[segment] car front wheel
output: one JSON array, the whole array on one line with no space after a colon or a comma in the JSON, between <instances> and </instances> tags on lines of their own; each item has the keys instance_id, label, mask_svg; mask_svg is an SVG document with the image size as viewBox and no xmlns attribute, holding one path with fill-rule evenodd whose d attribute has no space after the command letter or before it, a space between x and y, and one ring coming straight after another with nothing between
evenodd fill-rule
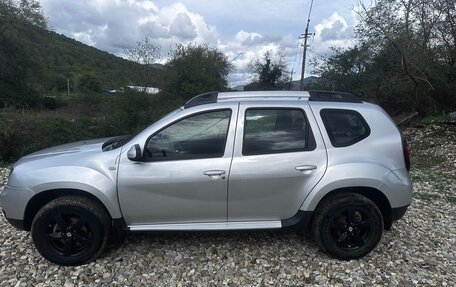
<instances>
[{"instance_id":1,"label":"car front wheel","mask_svg":"<svg viewBox=\"0 0 456 287\"><path fill-rule=\"evenodd\" d=\"M61 265L78 265L90 262L98 257L103 251L110 240L112 232L110 218L104 209L97 203L85 197L73 196L65 196L53 200L42 207L36 215L32 223L31 233L34 244L41 255L52 262Z\"/></svg>"},{"instance_id":2,"label":"car front wheel","mask_svg":"<svg viewBox=\"0 0 456 287\"><path fill-rule=\"evenodd\" d=\"M374 249L381 239L383 230L383 217L378 207L370 200L364 196L354 193L343 193L327 198L317 209L312 224L313 237L318 244L320 248L336 258L346 260L358 258L367 254Z\"/></svg>"}]
</instances>

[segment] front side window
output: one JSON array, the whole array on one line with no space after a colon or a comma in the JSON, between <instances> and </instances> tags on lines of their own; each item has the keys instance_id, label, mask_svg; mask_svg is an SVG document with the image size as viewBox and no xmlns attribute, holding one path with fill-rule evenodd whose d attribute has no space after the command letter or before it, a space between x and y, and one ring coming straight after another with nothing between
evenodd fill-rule
<instances>
[{"instance_id":1,"label":"front side window","mask_svg":"<svg viewBox=\"0 0 456 287\"><path fill-rule=\"evenodd\" d=\"M194 115L181 120L167 127L150 138L147 142L144 157L146 161L154 161L177 160L209 158L222 157L224 154L228 130L231 114L231 110L218 110Z\"/></svg>"},{"instance_id":2,"label":"front side window","mask_svg":"<svg viewBox=\"0 0 456 287\"><path fill-rule=\"evenodd\" d=\"M336 109L323 109L320 113L324 124L332 144L335 147L345 147L356 143L368 137L370 133L370 128L362 116L357 112L352 110Z\"/></svg>"},{"instance_id":3,"label":"front side window","mask_svg":"<svg viewBox=\"0 0 456 287\"><path fill-rule=\"evenodd\" d=\"M243 155L253 155L290 152L309 150L309 135L311 132L303 111L299 109L247 109L245 113L245 121L243 147Z\"/></svg>"}]
</instances>

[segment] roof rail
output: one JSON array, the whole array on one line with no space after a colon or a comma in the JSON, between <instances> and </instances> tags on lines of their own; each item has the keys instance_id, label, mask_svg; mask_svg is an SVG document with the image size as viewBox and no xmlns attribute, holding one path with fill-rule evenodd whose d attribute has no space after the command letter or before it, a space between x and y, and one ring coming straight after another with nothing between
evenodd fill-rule
<instances>
[{"instance_id":1,"label":"roof rail","mask_svg":"<svg viewBox=\"0 0 456 287\"><path fill-rule=\"evenodd\" d=\"M362 103L361 99L349 93L329 91L312 90L307 92L305 91L259 91L237 92L230 92L226 93L212 92L204 93L196 96L187 101L184 105L184 108L188 108L200 105L216 103L220 100L229 99L256 98L294 98L303 99L311 101L322 101L339 102Z\"/></svg>"},{"instance_id":2,"label":"roof rail","mask_svg":"<svg viewBox=\"0 0 456 287\"><path fill-rule=\"evenodd\" d=\"M310 96L309 101L322 101L341 102L362 103L362 100L359 98L350 93L332 91L312 90L310 91L309 92Z\"/></svg>"},{"instance_id":3,"label":"roof rail","mask_svg":"<svg viewBox=\"0 0 456 287\"><path fill-rule=\"evenodd\" d=\"M219 94L218 98L219 100L226 99L233 99L264 98L301 98L305 99L309 98L308 92L304 91L291 91L274 90L270 91L251 91L229 92L223 92Z\"/></svg>"},{"instance_id":4,"label":"roof rail","mask_svg":"<svg viewBox=\"0 0 456 287\"><path fill-rule=\"evenodd\" d=\"M204 104L216 103L218 98L218 92L209 92L207 93L201 94L194 97L189 100L184 104L184 108L188 108Z\"/></svg>"}]
</instances>

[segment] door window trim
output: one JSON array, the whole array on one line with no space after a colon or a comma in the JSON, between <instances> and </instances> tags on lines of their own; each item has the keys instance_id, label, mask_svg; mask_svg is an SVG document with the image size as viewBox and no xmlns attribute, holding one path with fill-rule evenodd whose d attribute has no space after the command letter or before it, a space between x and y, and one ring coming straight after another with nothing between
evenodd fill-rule
<instances>
[{"instance_id":1,"label":"door window trim","mask_svg":"<svg viewBox=\"0 0 456 287\"><path fill-rule=\"evenodd\" d=\"M149 143L150 139L159 133L171 126L179 122L194 116L213 112L226 111L230 112L229 120L225 137L224 146L224 151L222 156L216 157L210 157L211 158L222 158L225 156L228 137L232 120L233 112L233 108L218 108L220 109L215 109L200 111L180 118L166 125L155 132L146 139L142 152L141 161L144 162L160 162L171 161L188 160L205 159L209 159L209 157L205 157L201 158L193 158L171 159L163 159L153 160L147 159L145 155L146 151L147 144Z\"/></svg>"},{"instance_id":2,"label":"door window trim","mask_svg":"<svg viewBox=\"0 0 456 287\"><path fill-rule=\"evenodd\" d=\"M349 109L325 108L320 111L320 115L324 125L326 131L331 143L333 147L339 148L343 147L347 147L357 143L367 138L371 133L370 127L365 119L358 111ZM344 143L338 143L334 135L332 130L330 128L328 120L326 116L329 113L338 113L343 114L343 113L351 115L356 115L359 119L365 129L365 133L357 137L348 142Z\"/></svg>"},{"instance_id":3,"label":"door window trim","mask_svg":"<svg viewBox=\"0 0 456 287\"><path fill-rule=\"evenodd\" d=\"M241 155L244 156L251 156L264 155L285 153L300 152L312 151L316 149L316 141L305 110L301 108L297 107L272 107L256 107L246 108L244 111L244 115L243 120L244 120L242 140ZM306 130L305 147L303 148L289 149L285 150L271 151L263 153L251 153L245 154L244 149L245 145L246 125L247 120L246 116L248 110L275 110L273 111L282 110L296 110L302 112L304 116L304 120L306 124Z\"/></svg>"}]
</instances>

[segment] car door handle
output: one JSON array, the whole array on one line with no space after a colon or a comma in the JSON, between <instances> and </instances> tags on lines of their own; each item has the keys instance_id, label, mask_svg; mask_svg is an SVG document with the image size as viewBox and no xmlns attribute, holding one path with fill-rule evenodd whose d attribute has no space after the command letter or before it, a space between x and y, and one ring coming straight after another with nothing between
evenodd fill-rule
<instances>
[{"instance_id":1,"label":"car door handle","mask_svg":"<svg viewBox=\"0 0 456 287\"><path fill-rule=\"evenodd\" d=\"M305 171L309 171L317 169L317 166L315 165L304 165L300 166L296 166L295 169L298 171L304 172Z\"/></svg>"},{"instance_id":2,"label":"car door handle","mask_svg":"<svg viewBox=\"0 0 456 287\"><path fill-rule=\"evenodd\" d=\"M205 171L203 174L215 179L216 178L218 178L222 176L222 179L226 178L223 175L227 172L223 170L208 170L210 171Z\"/></svg>"}]
</instances>

